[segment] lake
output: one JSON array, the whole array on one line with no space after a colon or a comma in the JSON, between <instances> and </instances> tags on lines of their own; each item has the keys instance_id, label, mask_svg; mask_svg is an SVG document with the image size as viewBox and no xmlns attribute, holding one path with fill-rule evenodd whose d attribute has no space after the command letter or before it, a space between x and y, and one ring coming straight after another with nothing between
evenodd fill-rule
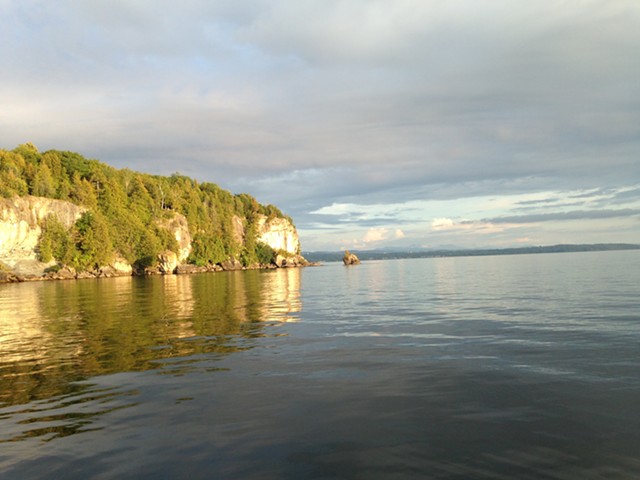
<instances>
[{"instance_id":1,"label":"lake","mask_svg":"<svg viewBox=\"0 0 640 480\"><path fill-rule=\"evenodd\" d=\"M321 267L142 278L123 278L0 285L0 477L4 479L72 478L359 479L513 479L640 479L640 251L370 261L351 268L332 262Z\"/></svg>"}]
</instances>

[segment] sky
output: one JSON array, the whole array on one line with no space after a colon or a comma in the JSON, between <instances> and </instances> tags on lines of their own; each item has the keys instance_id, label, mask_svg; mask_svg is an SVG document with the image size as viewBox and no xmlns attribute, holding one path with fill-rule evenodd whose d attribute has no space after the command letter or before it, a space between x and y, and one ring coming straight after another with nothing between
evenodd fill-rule
<instances>
[{"instance_id":1,"label":"sky","mask_svg":"<svg viewBox=\"0 0 640 480\"><path fill-rule=\"evenodd\" d=\"M640 243L640 3L636 0L277 0L56 0L0 0L0 148L10 149L29 141L40 149L72 150L115 166L164 176L177 172L275 205L294 219L304 251L349 249L462 247L475 248L610 242Z\"/></svg>"}]
</instances>

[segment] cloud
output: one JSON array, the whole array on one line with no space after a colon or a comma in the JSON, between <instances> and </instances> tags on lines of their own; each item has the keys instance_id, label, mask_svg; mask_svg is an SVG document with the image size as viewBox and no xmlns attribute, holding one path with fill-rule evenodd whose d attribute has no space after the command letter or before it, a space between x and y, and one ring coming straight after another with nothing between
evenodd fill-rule
<instances>
[{"instance_id":1,"label":"cloud","mask_svg":"<svg viewBox=\"0 0 640 480\"><path fill-rule=\"evenodd\" d=\"M448 218L434 218L431 223L431 226L432 230L445 230L450 229L454 227L455 223L452 219Z\"/></svg>"},{"instance_id":2,"label":"cloud","mask_svg":"<svg viewBox=\"0 0 640 480\"><path fill-rule=\"evenodd\" d=\"M0 3L3 80L0 86L0 147L9 148L29 140L42 148L72 149L115 165L165 175L177 170L203 181L212 181L235 192L250 192L263 202L276 204L304 227L378 228L411 232L435 218L485 218L551 214L569 209L634 209L640 177L640 62L640 3L587 0L581 2L437 1L338 0L282 2L263 0L236 2L227 0L141 1L42 2L26 0ZM519 212L512 207L478 214L469 199L485 197L508 198L522 196ZM469 211L423 210L422 218L397 207L420 202L456 200ZM340 212L331 205L359 205ZM568 200L568 193L585 196Z\"/></svg>"},{"instance_id":3,"label":"cloud","mask_svg":"<svg viewBox=\"0 0 640 480\"><path fill-rule=\"evenodd\" d=\"M498 217L487 220L493 223L508 223L512 224L545 222L554 221L580 220L591 219L604 219L622 217L631 217L640 215L640 209L635 209L629 208L627 209L588 210L579 210L564 212L543 213L537 214Z\"/></svg>"},{"instance_id":4,"label":"cloud","mask_svg":"<svg viewBox=\"0 0 640 480\"><path fill-rule=\"evenodd\" d=\"M370 228L366 233L362 241L366 244L377 243L387 239L389 231L385 228Z\"/></svg>"}]
</instances>

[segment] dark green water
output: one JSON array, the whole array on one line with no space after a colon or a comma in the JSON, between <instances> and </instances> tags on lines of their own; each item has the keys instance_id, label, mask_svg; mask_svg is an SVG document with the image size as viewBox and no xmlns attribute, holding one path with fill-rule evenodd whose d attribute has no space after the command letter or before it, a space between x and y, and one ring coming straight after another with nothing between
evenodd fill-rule
<instances>
[{"instance_id":1,"label":"dark green water","mask_svg":"<svg viewBox=\"0 0 640 480\"><path fill-rule=\"evenodd\" d=\"M337 264L305 269L0 285L0 478L492 478L640 478L640 251L366 262L350 269Z\"/></svg>"}]
</instances>

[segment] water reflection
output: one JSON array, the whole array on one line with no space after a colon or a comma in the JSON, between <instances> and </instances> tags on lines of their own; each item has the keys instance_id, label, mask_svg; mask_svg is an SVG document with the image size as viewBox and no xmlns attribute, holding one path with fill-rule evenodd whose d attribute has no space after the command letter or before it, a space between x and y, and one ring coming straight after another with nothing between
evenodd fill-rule
<instances>
[{"instance_id":1,"label":"water reflection","mask_svg":"<svg viewBox=\"0 0 640 480\"><path fill-rule=\"evenodd\" d=\"M93 281L32 283L0 286L0 406L17 405L61 395L77 393L82 387L76 382L98 375L120 372L173 368L197 354L228 353L253 347L252 339L269 334L268 327L296 319L296 313L301 311L300 290L300 272L297 268L272 271L251 271L207 275L104 279Z\"/></svg>"}]
</instances>

